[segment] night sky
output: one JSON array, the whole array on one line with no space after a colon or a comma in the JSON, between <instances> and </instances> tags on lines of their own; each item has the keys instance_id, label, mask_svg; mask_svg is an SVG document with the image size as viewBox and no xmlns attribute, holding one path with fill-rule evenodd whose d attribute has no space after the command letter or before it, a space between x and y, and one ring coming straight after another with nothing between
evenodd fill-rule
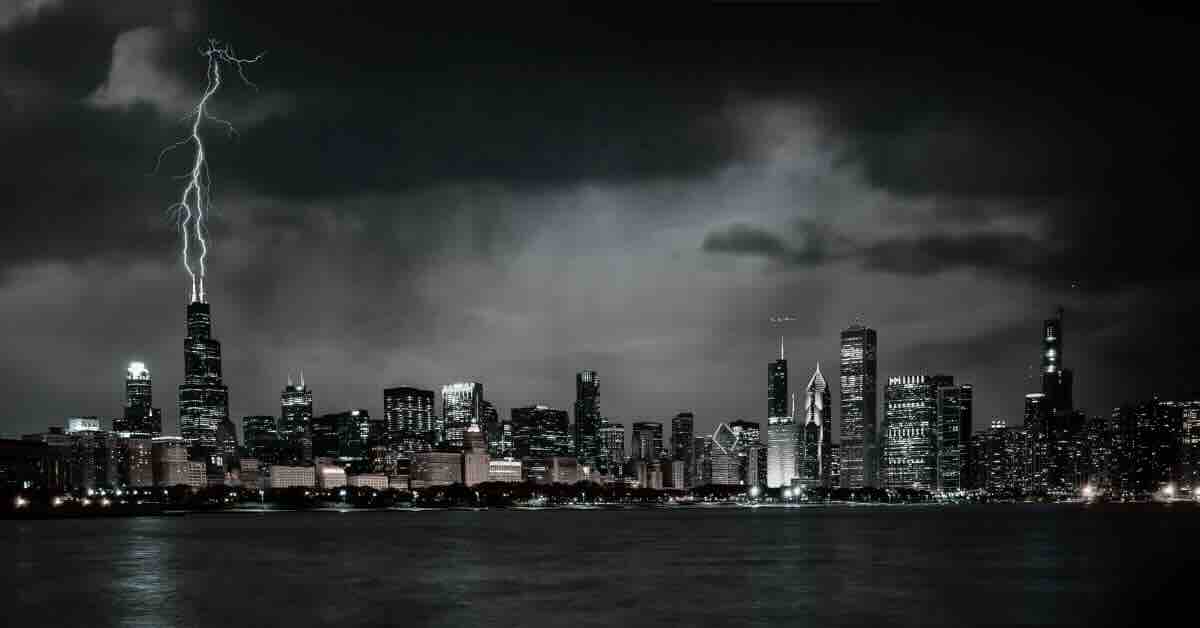
<instances>
[{"instance_id":1,"label":"night sky","mask_svg":"<svg viewBox=\"0 0 1200 628\"><path fill-rule=\"evenodd\" d=\"M908 14L871 6L674 8L670 13L581 14L377 13L322 4L242 3L238 10L180 2L0 2L0 208L0 379L6 392L0 434L15 435L61 424L68 415L120 415L125 364L137 358L149 363L167 431L175 434L188 287L168 209L190 164L188 150L171 153L154 173L159 150L188 133L184 117L203 87L207 37L229 41L242 55L267 54L248 71L258 90L227 80L212 109L237 124L236 138L206 126L215 198L208 290L234 416L277 413L287 375L303 369L319 414L360 406L382 415L382 388L477 379L501 412L536 401L569 409L580 368L600 372L602 413L624 423L695 411L699 429L737 418L761 420L766 411L766 366L785 334L793 391L803 387L817 361L836 387L839 331L857 318L879 331L879 376L943 372L976 386L976 425L997 416L1019 422L1024 392L1035 391L1041 320L1066 307L1065 362L1076 371L1076 402L1091 414L1152 394L1190 398L1200 388L1193 365L1200 348L1196 203L1186 148L1194 143L1194 22L1137 13L1059 16L1037 13Z\"/></svg>"}]
</instances>

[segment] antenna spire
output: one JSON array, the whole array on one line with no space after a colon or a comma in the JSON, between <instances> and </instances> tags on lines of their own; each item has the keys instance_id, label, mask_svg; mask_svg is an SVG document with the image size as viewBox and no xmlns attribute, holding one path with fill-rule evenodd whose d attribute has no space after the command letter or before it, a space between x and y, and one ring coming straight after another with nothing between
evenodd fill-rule
<instances>
[{"instance_id":1,"label":"antenna spire","mask_svg":"<svg viewBox=\"0 0 1200 628\"><path fill-rule=\"evenodd\" d=\"M780 359L783 360L784 358L784 338L781 334L780 341Z\"/></svg>"}]
</instances>

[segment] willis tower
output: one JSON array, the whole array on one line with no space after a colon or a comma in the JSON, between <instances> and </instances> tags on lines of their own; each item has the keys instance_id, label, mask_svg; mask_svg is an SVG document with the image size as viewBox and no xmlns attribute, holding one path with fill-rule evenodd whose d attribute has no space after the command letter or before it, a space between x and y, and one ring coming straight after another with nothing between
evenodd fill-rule
<instances>
[{"instance_id":1,"label":"willis tower","mask_svg":"<svg viewBox=\"0 0 1200 628\"><path fill-rule=\"evenodd\" d=\"M185 355L184 383L179 386L179 411L181 436L190 443L210 447L215 446L217 427L228 418L228 390L222 381L220 344L212 335L210 304L197 300L189 304L187 311L187 336L184 343Z\"/></svg>"}]
</instances>

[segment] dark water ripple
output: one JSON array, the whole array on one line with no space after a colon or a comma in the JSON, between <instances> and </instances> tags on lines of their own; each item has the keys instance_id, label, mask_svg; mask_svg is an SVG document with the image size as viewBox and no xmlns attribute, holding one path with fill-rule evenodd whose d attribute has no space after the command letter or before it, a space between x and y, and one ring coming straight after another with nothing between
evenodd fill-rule
<instances>
[{"instance_id":1,"label":"dark water ripple","mask_svg":"<svg viewBox=\"0 0 1200 628\"><path fill-rule=\"evenodd\" d=\"M185 517L3 522L5 625L211 626L216 625L594 626L757 625L806 626L1133 625L1153 609L1190 606L1200 557L1200 510L1186 507L974 506L945 508L697 509L693 510L286 513L189 515Z\"/></svg>"}]
</instances>

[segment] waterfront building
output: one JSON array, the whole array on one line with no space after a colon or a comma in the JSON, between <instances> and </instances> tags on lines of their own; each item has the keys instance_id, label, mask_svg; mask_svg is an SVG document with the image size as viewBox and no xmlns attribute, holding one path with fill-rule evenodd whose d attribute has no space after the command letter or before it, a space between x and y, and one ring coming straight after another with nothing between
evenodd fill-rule
<instances>
[{"instance_id":1,"label":"waterfront building","mask_svg":"<svg viewBox=\"0 0 1200 628\"><path fill-rule=\"evenodd\" d=\"M966 462L966 447L971 434L973 406L973 388L969 383L960 385L940 386L937 390L937 489L944 492L952 492L965 489L969 483L964 477Z\"/></svg>"},{"instance_id":2,"label":"waterfront building","mask_svg":"<svg viewBox=\"0 0 1200 628\"><path fill-rule=\"evenodd\" d=\"M269 469L269 489L312 488L316 486L315 466L272 465Z\"/></svg>"},{"instance_id":3,"label":"waterfront building","mask_svg":"<svg viewBox=\"0 0 1200 628\"><path fill-rule=\"evenodd\" d=\"M875 469L877 465L874 461L875 454L877 418L877 331L855 323L841 332L840 383L841 486L848 488L857 488L876 485Z\"/></svg>"},{"instance_id":4,"label":"waterfront building","mask_svg":"<svg viewBox=\"0 0 1200 628\"><path fill-rule=\"evenodd\" d=\"M490 458L485 449L469 449L463 453L462 458L463 463L462 478L463 483L467 486L473 486L488 481L491 467L490 462ZM478 426L470 426L473 428L478 428Z\"/></svg>"},{"instance_id":5,"label":"waterfront building","mask_svg":"<svg viewBox=\"0 0 1200 628\"><path fill-rule=\"evenodd\" d=\"M384 389L384 413L391 446L402 456L410 456L414 451L427 450L442 440L443 436L438 431L438 422L434 407L435 391L408 386L399 386Z\"/></svg>"},{"instance_id":6,"label":"waterfront building","mask_svg":"<svg viewBox=\"0 0 1200 628\"><path fill-rule=\"evenodd\" d=\"M431 451L427 452L416 452L413 456L412 462L411 483L413 489L421 489L429 487L448 485L462 482L462 454L457 452Z\"/></svg>"},{"instance_id":7,"label":"waterfront building","mask_svg":"<svg viewBox=\"0 0 1200 628\"><path fill-rule=\"evenodd\" d=\"M654 461L666 456L666 451L664 447L663 430L663 423L655 421L639 421L632 424L632 437L633 457L641 460Z\"/></svg>"},{"instance_id":8,"label":"waterfront building","mask_svg":"<svg viewBox=\"0 0 1200 628\"><path fill-rule=\"evenodd\" d=\"M883 465L884 487L891 489L906 488L931 491L937 488L937 388L953 385L953 377L941 375L889 377L885 393L885 440Z\"/></svg>"},{"instance_id":9,"label":"waterfront building","mask_svg":"<svg viewBox=\"0 0 1200 628\"><path fill-rule=\"evenodd\" d=\"M117 432L143 435L151 437L162 435L162 416L161 409L153 407L152 392L152 381L150 373L143 362L134 361L129 364L126 371L125 388L125 401L122 416L113 420L113 430Z\"/></svg>"},{"instance_id":10,"label":"waterfront building","mask_svg":"<svg viewBox=\"0 0 1200 628\"><path fill-rule=\"evenodd\" d=\"M684 487L690 487L693 483L691 476L693 454L694 430L694 414L690 412L680 412L672 419L671 434L671 460L684 462L684 475L678 479L683 482ZM665 479L664 483L671 483Z\"/></svg>"},{"instance_id":11,"label":"waterfront building","mask_svg":"<svg viewBox=\"0 0 1200 628\"><path fill-rule=\"evenodd\" d=\"M446 441L450 447L461 449L463 445L463 435L467 427L472 424L481 425L481 408L483 391L482 384L478 382L458 382L442 386L442 399L445 436Z\"/></svg>"},{"instance_id":12,"label":"waterfront building","mask_svg":"<svg viewBox=\"0 0 1200 628\"><path fill-rule=\"evenodd\" d=\"M830 395L828 388L818 364L805 389L804 412L802 421L797 420L800 441L795 483L802 488L830 487L831 475L831 429L832 423Z\"/></svg>"},{"instance_id":13,"label":"waterfront building","mask_svg":"<svg viewBox=\"0 0 1200 628\"><path fill-rule=\"evenodd\" d=\"M623 423L613 423L605 420L603 426L600 430L603 447L601 451L602 459L598 465L604 474L611 478L618 478L622 476L626 458L625 429Z\"/></svg>"},{"instance_id":14,"label":"waterfront building","mask_svg":"<svg viewBox=\"0 0 1200 628\"><path fill-rule=\"evenodd\" d=\"M574 447L568 412L542 405L511 408L511 417L513 448L514 455L521 458L530 457L540 458L571 455Z\"/></svg>"},{"instance_id":15,"label":"waterfront building","mask_svg":"<svg viewBox=\"0 0 1200 628\"><path fill-rule=\"evenodd\" d=\"M347 474L345 468L337 464L319 463L315 465L315 476L318 488L322 490L330 490L340 488L347 484Z\"/></svg>"},{"instance_id":16,"label":"waterfront building","mask_svg":"<svg viewBox=\"0 0 1200 628\"><path fill-rule=\"evenodd\" d=\"M382 491L389 489L389 479L386 474L378 473L364 473L348 475L346 479L347 485L351 487L364 487Z\"/></svg>"},{"instance_id":17,"label":"waterfront building","mask_svg":"<svg viewBox=\"0 0 1200 628\"><path fill-rule=\"evenodd\" d=\"M152 439L152 460L154 484L161 487L167 487L188 483L187 475L188 471L189 456L186 439L176 436L160 436Z\"/></svg>"},{"instance_id":18,"label":"waterfront building","mask_svg":"<svg viewBox=\"0 0 1200 628\"><path fill-rule=\"evenodd\" d=\"M487 480L490 482L500 482L519 483L523 481L522 468L522 464L520 460L516 460L512 458L505 458L501 459L490 459L488 465L488 473Z\"/></svg>"},{"instance_id":19,"label":"waterfront building","mask_svg":"<svg viewBox=\"0 0 1200 628\"><path fill-rule=\"evenodd\" d=\"M608 462L604 454L604 444L601 434L603 419L600 411L598 374L591 370L584 370L576 373L576 400L574 406L573 451L582 464L602 466L605 472L610 472L604 465Z\"/></svg>"}]
</instances>

